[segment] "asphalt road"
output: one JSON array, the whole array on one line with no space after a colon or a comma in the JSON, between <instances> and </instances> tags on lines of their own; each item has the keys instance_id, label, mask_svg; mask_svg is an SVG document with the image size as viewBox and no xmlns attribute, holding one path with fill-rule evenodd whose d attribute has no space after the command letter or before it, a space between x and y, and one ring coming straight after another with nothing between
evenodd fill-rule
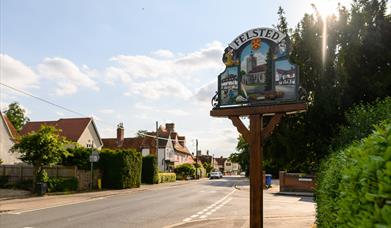
<instances>
[{"instance_id":1,"label":"asphalt road","mask_svg":"<svg viewBox=\"0 0 391 228\"><path fill-rule=\"evenodd\" d=\"M25 228L29 227L33 228L90 227L147 227L149 228L170 226L172 225L205 219L222 218L242 218L248 216L248 192L236 190L233 185L246 185L247 181L241 177L224 177L223 179L215 180L209 180L193 181L189 184L165 187L131 193L100 198L96 200L46 209L42 209L26 212L19 214L0 214L0 228Z\"/></svg>"}]
</instances>

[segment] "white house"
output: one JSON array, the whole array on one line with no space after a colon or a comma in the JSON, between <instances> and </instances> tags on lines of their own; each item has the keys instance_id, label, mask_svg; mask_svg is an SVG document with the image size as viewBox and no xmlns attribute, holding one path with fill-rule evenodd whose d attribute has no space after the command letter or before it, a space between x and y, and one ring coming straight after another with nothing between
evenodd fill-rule
<instances>
[{"instance_id":1,"label":"white house","mask_svg":"<svg viewBox=\"0 0 391 228\"><path fill-rule=\"evenodd\" d=\"M89 118L63 118L56 121L34 121L26 123L20 132L21 135L25 135L31 132L35 132L39 130L42 125L46 125L53 126L61 130L60 135L64 137L69 141L77 143L83 147L101 149L103 145L103 143L100 137L97 129L93 119L88 117Z\"/></svg>"},{"instance_id":2,"label":"white house","mask_svg":"<svg viewBox=\"0 0 391 228\"><path fill-rule=\"evenodd\" d=\"M21 162L18 158L18 154L16 153L12 153L10 152L10 148L14 145L15 141L18 136L18 134L16 130L12 124L7 117L0 113L1 118L0 121L0 159L1 159L3 163L1 164L10 164L21 163Z\"/></svg>"}]
</instances>

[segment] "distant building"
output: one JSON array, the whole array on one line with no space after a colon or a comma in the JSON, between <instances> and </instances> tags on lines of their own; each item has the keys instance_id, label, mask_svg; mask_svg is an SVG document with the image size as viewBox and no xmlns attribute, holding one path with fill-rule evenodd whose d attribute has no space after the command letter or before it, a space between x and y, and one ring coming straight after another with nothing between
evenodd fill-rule
<instances>
[{"instance_id":1,"label":"distant building","mask_svg":"<svg viewBox=\"0 0 391 228\"><path fill-rule=\"evenodd\" d=\"M282 85L294 85L295 83L295 74L296 72L294 68L292 66L291 69L287 70L281 69L277 69L276 80L277 84Z\"/></svg>"},{"instance_id":2,"label":"distant building","mask_svg":"<svg viewBox=\"0 0 391 228\"><path fill-rule=\"evenodd\" d=\"M143 137L136 137L126 138L124 137L125 131L122 123L119 123L117 127L117 137L115 138L102 138L103 145L102 149L111 149L115 150L122 149L133 149L137 151L141 152L141 146L146 139Z\"/></svg>"},{"instance_id":3,"label":"distant building","mask_svg":"<svg viewBox=\"0 0 391 228\"><path fill-rule=\"evenodd\" d=\"M256 84L265 83L266 73L266 64L258 65L257 64L257 57L252 54L254 53L251 53L249 57L246 60L246 69L247 71L245 75L243 75L242 82L247 85L252 84Z\"/></svg>"},{"instance_id":4,"label":"distant building","mask_svg":"<svg viewBox=\"0 0 391 228\"><path fill-rule=\"evenodd\" d=\"M1 159L3 163L1 164L10 164L21 163L21 162L18 158L19 154L17 153L11 153L10 150L11 148L15 143L19 135L17 131L7 117L1 113L0 114L1 117L0 122L0 159Z\"/></svg>"},{"instance_id":5,"label":"distant building","mask_svg":"<svg viewBox=\"0 0 391 228\"><path fill-rule=\"evenodd\" d=\"M21 135L26 135L31 132L35 132L39 131L42 126L45 125L56 127L56 128L61 130L59 134L64 137L68 140L75 143L87 148L91 148L102 149L103 144L95 124L93 118L88 117L86 118L63 118L56 121L32 121L25 124L20 132Z\"/></svg>"}]
</instances>

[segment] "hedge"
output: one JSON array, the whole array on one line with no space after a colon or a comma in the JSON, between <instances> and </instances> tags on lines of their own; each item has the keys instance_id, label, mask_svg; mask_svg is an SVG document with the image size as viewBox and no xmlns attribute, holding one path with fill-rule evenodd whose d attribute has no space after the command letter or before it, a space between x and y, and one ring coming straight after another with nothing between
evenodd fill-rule
<instances>
[{"instance_id":1,"label":"hedge","mask_svg":"<svg viewBox=\"0 0 391 228\"><path fill-rule=\"evenodd\" d=\"M142 158L142 183L153 184L157 184L159 181L158 173L158 169L157 158L156 157L152 155L149 155Z\"/></svg>"},{"instance_id":2,"label":"hedge","mask_svg":"<svg viewBox=\"0 0 391 228\"><path fill-rule=\"evenodd\" d=\"M184 164L179 165L176 167L175 167L174 171L176 174L178 178L183 179L187 179L187 177L194 177L195 175L195 169L192 164L186 163L182 163Z\"/></svg>"},{"instance_id":3,"label":"hedge","mask_svg":"<svg viewBox=\"0 0 391 228\"><path fill-rule=\"evenodd\" d=\"M48 188L48 192L61 192L76 191L78 188L78 179L75 177L70 178L66 179L59 178L53 177L49 177L48 181L47 182Z\"/></svg>"},{"instance_id":4,"label":"hedge","mask_svg":"<svg viewBox=\"0 0 391 228\"><path fill-rule=\"evenodd\" d=\"M382 124L376 128L374 133L359 142L355 142L349 147L331 156L327 161L322 164L322 169L318 176L318 180L316 192L317 212L317 221L318 227L391 227L391 124Z\"/></svg>"},{"instance_id":5,"label":"hedge","mask_svg":"<svg viewBox=\"0 0 391 228\"><path fill-rule=\"evenodd\" d=\"M67 148L67 152L70 154L67 156L63 156L62 159L61 165L68 166L77 166L78 169L86 170L90 170L91 165L89 161L89 156L90 156L92 152L90 148L79 147L77 146L73 148ZM94 168L96 168L95 165Z\"/></svg>"},{"instance_id":6,"label":"hedge","mask_svg":"<svg viewBox=\"0 0 391 228\"><path fill-rule=\"evenodd\" d=\"M126 188L139 187L141 183L142 158L141 153L134 150L118 150L114 151L105 149L100 152L100 159L98 163L100 169L102 173L102 187L105 188L122 189Z\"/></svg>"},{"instance_id":7,"label":"hedge","mask_svg":"<svg viewBox=\"0 0 391 228\"><path fill-rule=\"evenodd\" d=\"M158 183L174 182L176 181L176 174L174 173L158 173Z\"/></svg>"}]
</instances>

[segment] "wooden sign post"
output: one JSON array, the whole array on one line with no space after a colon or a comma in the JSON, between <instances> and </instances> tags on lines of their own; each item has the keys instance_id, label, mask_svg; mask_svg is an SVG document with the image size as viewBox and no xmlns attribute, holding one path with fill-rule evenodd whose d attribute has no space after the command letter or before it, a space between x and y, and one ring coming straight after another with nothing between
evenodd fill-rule
<instances>
[{"instance_id":1,"label":"wooden sign post","mask_svg":"<svg viewBox=\"0 0 391 228\"><path fill-rule=\"evenodd\" d=\"M225 108L213 109L210 113L211 116L216 117L228 117L241 135L250 146L250 228L263 228L263 157L263 153L262 149L263 145L263 140L271 135L275 127L280 121L284 114L303 111L307 108L305 103L296 103L294 104L285 104L268 106L248 107ZM273 116L265 128L263 126L263 116L266 114L273 114ZM249 116L250 122L250 128L248 129L243 123L240 118L240 116Z\"/></svg>"}]
</instances>

